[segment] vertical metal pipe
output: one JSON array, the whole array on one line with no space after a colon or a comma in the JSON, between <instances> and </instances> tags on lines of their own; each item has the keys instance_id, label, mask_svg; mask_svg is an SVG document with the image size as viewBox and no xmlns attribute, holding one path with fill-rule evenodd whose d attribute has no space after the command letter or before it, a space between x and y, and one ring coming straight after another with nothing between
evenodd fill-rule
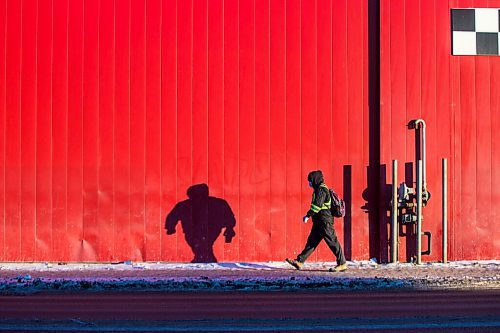
<instances>
[{"instance_id":1,"label":"vertical metal pipe","mask_svg":"<svg viewBox=\"0 0 500 333\"><path fill-rule=\"evenodd\" d=\"M397 185L397 164L398 164L397 160L393 160L392 169L392 199L391 222L391 262L396 264L398 257L398 221L397 216L398 208Z\"/></svg>"},{"instance_id":2,"label":"vertical metal pipe","mask_svg":"<svg viewBox=\"0 0 500 333\"><path fill-rule=\"evenodd\" d=\"M442 161L442 199L442 237L443 263L447 263L447 160L445 157Z\"/></svg>"},{"instance_id":3,"label":"vertical metal pipe","mask_svg":"<svg viewBox=\"0 0 500 333\"><path fill-rule=\"evenodd\" d=\"M422 152L422 179L423 185L422 190L427 190L426 168L426 128L424 120L423 122L422 131L422 148L421 146Z\"/></svg>"},{"instance_id":4,"label":"vertical metal pipe","mask_svg":"<svg viewBox=\"0 0 500 333\"><path fill-rule=\"evenodd\" d=\"M422 219L422 189L423 191L422 182L422 164L423 166L422 160L418 160L417 164L418 166L417 171L418 169L417 176L417 229L416 233L417 245L417 264L421 264L421 241Z\"/></svg>"}]
</instances>

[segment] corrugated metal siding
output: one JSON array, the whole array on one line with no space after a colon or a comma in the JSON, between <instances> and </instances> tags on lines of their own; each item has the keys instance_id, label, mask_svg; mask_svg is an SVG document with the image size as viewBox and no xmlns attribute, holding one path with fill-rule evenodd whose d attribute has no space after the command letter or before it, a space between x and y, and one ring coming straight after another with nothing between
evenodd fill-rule
<instances>
[{"instance_id":1,"label":"corrugated metal siding","mask_svg":"<svg viewBox=\"0 0 500 333\"><path fill-rule=\"evenodd\" d=\"M386 166L388 183L391 179L391 159L398 159L400 183L409 173L404 163L411 163L414 171L415 151L414 132L404 128L410 119L423 118L427 123L427 148L428 156L427 169L428 187L433 196L424 212L423 230L430 230L433 235L433 254L423 260L437 260L441 258L441 158L449 158L449 192L450 196L449 227L449 252L451 259L477 259L498 258L500 254L500 236L494 227L500 206L496 205L499 190L495 186L500 162L494 122L495 116L500 110L499 100L500 88L497 79L500 67L500 57L467 57L451 56L450 27L450 8L500 7L500 1L454 1L420 0L394 1L381 0L381 163ZM406 261L414 249L414 241L411 237L401 238L400 260Z\"/></svg>"},{"instance_id":2,"label":"corrugated metal siding","mask_svg":"<svg viewBox=\"0 0 500 333\"><path fill-rule=\"evenodd\" d=\"M280 260L297 254L304 245L310 226L299 223L311 199L305 176L311 169L323 169L328 184L348 197L349 217L337 222L337 232L349 258L366 258L370 252L369 233L373 228L364 209L369 148L367 23L368 11L367 1L242 0L186 1L164 0L7 0L0 5L0 153L0 260L11 261L51 260L60 261L91 261L146 260L191 261L194 253L179 225L175 234L165 235L164 220L176 204L187 199L187 191L192 185L207 183L211 196L225 200L236 217L235 237L227 244L221 234L213 246L218 261ZM324 244L310 260L334 260ZM208 210L200 221L210 223Z\"/></svg>"},{"instance_id":3,"label":"corrugated metal siding","mask_svg":"<svg viewBox=\"0 0 500 333\"><path fill-rule=\"evenodd\" d=\"M300 252L311 226L299 224L311 196L305 180L308 170L322 168L329 183L348 200L348 217L337 222L338 235L349 258L388 257L386 200L375 201L371 187L377 162L377 127L368 108L369 83L368 56L368 5L367 1L291 0L217 1L7 0L0 7L0 260L19 261L43 260L104 261L123 259L189 261L194 256L179 225L175 235L165 235L164 219L176 204L186 199L189 186L206 182L212 196L226 200L236 217L236 237L226 244L221 234L213 246L217 260L278 260ZM433 232L433 256L423 259L440 259L440 158L450 158L450 258L455 259L494 258L500 254L499 234L493 228L497 217L499 142L493 124L500 109L500 86L495 78L500 70L499 57L450 57L449 8L472 7L500 7L500 1L380 0L380 127L381 197L387 196L391 159L400 160L400 180L414 178L415 134L404 127L410 119L423 117L428 125L428 181L433 197L425 211L424 229ZM414 249L414 238L401 238L400 260L406 261ZM322 245L311 260L332 260L329 250ZM380 222L372 217L380 209Z\"/></svg>"},{"instance_id":4,"label":"corrugated metal siding","mask_svg":"<svg viewBox=\"0 0 500 333\"><path fill-rule=\"evenodd\" d=\"M455 155L453 189L458 194L453 204L453 213L457 222L454 243L457 255L466 258L480 257L485 258L496 258L500 256L500 233L495 229L496 218L500 211L499 205L495 204L498 197L499 191L495 186L496 182L493 176L500 165L500 160L496 157L499 152L495 144L495 117L500 110L500 105L497 97L500 95L500 86L495 82L498 76L500 60L498 57L454 57L451 64L452 110L454 116L453 129L455 140L452 145ZM451 1L450 7L491 7L500 8L500 1Z\"/></svg>"}]
</instances>

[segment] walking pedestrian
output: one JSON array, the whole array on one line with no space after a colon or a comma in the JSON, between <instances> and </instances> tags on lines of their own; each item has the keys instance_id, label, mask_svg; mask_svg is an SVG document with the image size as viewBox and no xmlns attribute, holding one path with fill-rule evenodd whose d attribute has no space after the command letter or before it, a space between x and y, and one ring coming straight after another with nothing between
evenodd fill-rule
<instances>
[{"instance_id":1,"label":"walking pedestrian","mask_svg":"<svg viewBox=\"0 0 500 333\"><path fill-rule=\"evenodd\" d=\"M298 270L300 270L307 259L314 251L322 240L324 240L335 256L337 260L337 266L329 270L338 272L347 270L346 260L340 244L336 235L333 224L333 217L330 209L332 204L332 200L329 189L324 182L324 178L321 170L309 172L308 177L309 186L313 188L312 200L310 208L307 213L302 219L305 224L312 216L312 227L305 246L304 250L298 255L296 259L291 259L287 258L286 261Z\"/></svg>"}]
</instances>

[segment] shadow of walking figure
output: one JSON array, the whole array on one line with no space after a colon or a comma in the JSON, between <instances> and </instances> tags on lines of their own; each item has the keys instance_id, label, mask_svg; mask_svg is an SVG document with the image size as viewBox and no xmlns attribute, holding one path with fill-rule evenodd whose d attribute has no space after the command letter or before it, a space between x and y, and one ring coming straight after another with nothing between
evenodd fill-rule
<instances>
[{"instance_id":1,"label":"shadow of walking figure","mask_svg":"<svg viewBox=\"0 0 500 333\"><path fill-rule=\"evenodd\" d=\"M194 254L194 259L190 262L195 263L199 263L218 262L213 252L213 245L224 228L225 243L230 243L235 235L234 229L236 222L234 215L229 205L225 200L218 198L209 196L209 187L205 184L197 184L188 188L187 193L189 199L178 203L166 217L165 228L168 235L173 235L176 231L176 225L180 221L187 242Z\"/></svg>"}]
</instances>

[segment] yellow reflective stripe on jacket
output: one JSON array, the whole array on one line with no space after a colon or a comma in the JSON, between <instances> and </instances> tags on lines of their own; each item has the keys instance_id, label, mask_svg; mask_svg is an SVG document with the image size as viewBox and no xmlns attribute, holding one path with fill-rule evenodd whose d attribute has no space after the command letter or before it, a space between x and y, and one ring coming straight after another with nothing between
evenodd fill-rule
<instances>
[{"instance_id":1,"label":"yellow reflective stripe on jacket","mask_svg":"<svg viewBox=\"0 0 500 333\"><path fill-rule=\"evenodd\" d=\"M331 198L330 196L328 187L324 184L322 184L319 186L326 188L328 191L328 201L324 203L321 207L314 205L313 203L315 199L315 194L313 193L311 205L311 208L310 208L314 213L318 213L321 210L329 210L331 207Z\"/></svg>"},{"instance_id":2,"label":"yellow reflective stripe on jacket","mask_svg":"<svg viewBox=\"0 0 500 333\"><path fill-rule=\"evenodd\" d=\"M311 210L316 213L320 211L322 208L317 206L313 204L311 204Z\"/></svg>"}]
</instances>

